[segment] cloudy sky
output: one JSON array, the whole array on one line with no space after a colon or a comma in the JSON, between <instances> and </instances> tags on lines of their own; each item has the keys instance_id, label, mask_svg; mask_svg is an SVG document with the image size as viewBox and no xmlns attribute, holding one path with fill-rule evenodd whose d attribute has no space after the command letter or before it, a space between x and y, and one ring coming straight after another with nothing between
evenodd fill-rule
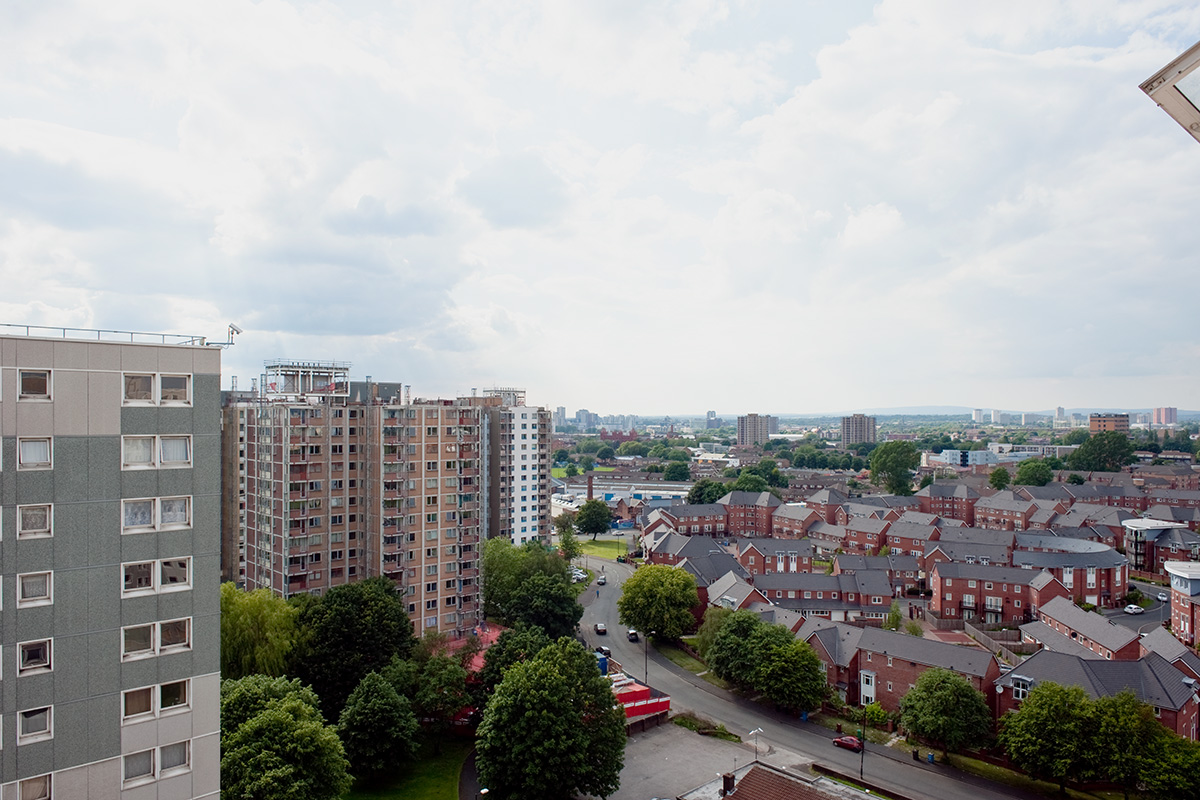
<instances>
[{"instance_id":1,"label":"cloudy sky","mask_svg":"<svg viewBox=\"0 0 1200 800\"><path fill-rule=\"evenodd\" d=\"M245 388L269 357L353 361L353 375L407 382L422 396L449 396L492 385L526 386L532 403L609 413L804 412L931 404L1034 410L1062 406L1199 406L1200 352L1193 302L1200 271L1200 147L1137 86L1200 37L1200 7L1195 2L1084 0L1077 2L718 2L341 2L110 0L0 3L0 322L222 335L229 321L246 330L223 362Z\"/></svg>"}]
</instances>

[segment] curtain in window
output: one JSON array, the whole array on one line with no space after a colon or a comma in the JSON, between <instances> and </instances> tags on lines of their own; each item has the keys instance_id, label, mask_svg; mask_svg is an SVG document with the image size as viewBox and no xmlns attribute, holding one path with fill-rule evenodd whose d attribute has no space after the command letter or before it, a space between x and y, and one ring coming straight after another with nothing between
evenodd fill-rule
<instances>
[{"instance_id":1,"label":"curtain in window","mask_svg":"<svg viewBox=\"0 0 1200 800\"><path fill-rule=\"evenodd\" d=\"M186 463L190 462L189 440L185 437L163 437L161 440L161 459L162 463Z\"/></svg>"},{"instance_id":2,"label":"curtain in window","mask_svg":"<svg viewBox=\"0 0 1200 800\"><path fill-rule=\"evenodd\" d=\"M153 500L139 500L135 501L124 501L124 527L128 528L137 527L148 527L153 526Z\"/></svg>"},{"instance_id":3,"label":"curtain in window","mask_svg":"<svg viewBox=\"0 0 1200 800\"><path fill-rule=\"evenodd\" d=\"M47 800L50 796L50 776L46 775L21 781L20 786L20 800Z\"/></svg>"},{"instance_id":4,"label":"curtain in window","mask_svg":"<svg viewBox=\"0 0 1200 800\"><path fill-rule=\"evenodd\" d=\"M153 460L153 439L149 437L126 438L124 444L125 464L151 464Z\"/></svg>"},{"instance_id":5,"label":"curtain in window","mask_svg":"<svg viewBox=\"0 0 1200 800\"><path fill-rule=\"evenodd\" d=\"M166 498L160 501L161 505L162 525L184 525L188 524L188 498Z\"/></svg>"},{"instance_id":6,"label":"curtain in window","mask_svg":"<svg viewBox=\"0 0 1200 800\"><path fill-rule=\"evenodd\" d=\"M44 532L50 530L49 506L29 506L20 509L20 532L27 533Z\"/></svg>"},{"instance_id":7,"label":"curtain in window","mask_svg":"<svg viewBox=\"0 0 1200 800\"><path fill-rule=\"evenodd\" d=\"M161 759L160 770L168 770L177 767L182 767L188 765L188 742L185 741L163 746L160 750Z\"/></svg>"},{"instance_id":8,"label":"curtain in window","mask_svg":"<svg viewBox=\"0 0 1200 800\"><path fill-rule=\"evenodd\" d=\"M178 621L166 622L161 623L161 627L160 646L164 648L179 645L188 645L187 620L176 620Z\"/></svg>"},{"instance_id":9,"label":"curtain in window","mask_svg":"<svg viewBox=\"0 0 1200 800\"><path fill-rule=\"evenodd\" d=\"M126 781L137 778L149 776L153 774L153 750L149 750L124 756L124 778Z\"/></svg>"},{"instance_id":10,"label":"curtain in window","mask_svg":"<svg viewBox=\"0 0 1200 800\"><path fill-rule=\"evenodd\" d=\"M44 598L49 596L49 577L45 574L35 574L33 575L24 575L20 577L21 585L21 597L26 600L33 599Z\"/></svg>"},{"instance_id":11,"label":"curtain in window","mask_svg":"<svg viewBox=\"0 0 1200 800\"><path fill-rule=\"evenodd\" d=\"M20 449L19 456L21 464L26 466L50 463L50 441L45 439L28 439L20 441Z\"/></svg>"}]
</instances>

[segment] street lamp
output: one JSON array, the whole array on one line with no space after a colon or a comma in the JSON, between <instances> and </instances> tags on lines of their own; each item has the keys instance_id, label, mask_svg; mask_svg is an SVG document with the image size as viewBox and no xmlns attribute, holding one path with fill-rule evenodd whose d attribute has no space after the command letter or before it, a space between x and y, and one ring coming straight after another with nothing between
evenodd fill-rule
<instances>
[{"instance_id":1,"label":"street lamp","mask_svg":"<svg viewBox=\"0 0 1200 800\"><path fill-rule=\"evenodd\" d=\"M482 798L487 796L489 792L488 788L485 787L480 789L477 793L477 800L482 800Z\"/></svg>"},{"instance_id":2,"label":"street lamp","mask_svg":"<svg viewBox=\"0 0 1200 800\"><path fill-rule=\"evenodd\" d=\"M754 737L755 745L755 762L758 763L758 756L759 752L758 745L758 737L764 730L760 728L756 728L756 729L749 732L749 736L750 735Z\"/></svg>"},{"instance_id":3,"label":"street lamp","mask_svg":"<svg viewBox=\"0 0 1200 800\"><path fill-rule=\"evenodd\" d=\"M861 747L860 754L860 780L862 780L864 776L865 758L865 747L866 741L864 728L859 728L858 733Z\"/></svg>"}]
</instances>

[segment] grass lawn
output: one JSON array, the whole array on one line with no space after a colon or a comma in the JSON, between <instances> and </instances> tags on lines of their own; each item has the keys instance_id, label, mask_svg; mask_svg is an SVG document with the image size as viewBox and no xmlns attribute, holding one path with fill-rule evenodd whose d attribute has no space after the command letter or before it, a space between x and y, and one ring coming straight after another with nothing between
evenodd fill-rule
<instances>
[{"instance_id":1,"label":"grass lawn","mask_svg":"<svg viewBox=\"0 0 1200 800\"><path fill-rule=\"evenodd\" d=\"M949 764L958 769L1026 791L1050 797L1063 797L1059 793L1057 784L1041 781L1036 781L1024 775L1005 768L959 754L950 754ZM1074 790L1068 787L1066 796L1075 800L1109 800L1123 797L1123 793L1106 791L1089 792ZM940 752L936 758L941 759Z\"/></svg>"},{"instance_id":2,"label":"grass lawn","mask_svg":"<svg viewBox=\"0 0 1200 800\"><path fill-rule=\"evenodd\" d=\"M626 555L626 542L623 531L620 538L614 539L597 538L595 541L581 536L579 540L584 554L610 559L614 559L619 555ZM600 534L601 538L606 534Z\"/></svg>"},{"instance_id":3,"label":"grass lawn","mask_svg":"<svg viewBox=\"0 0 1200 800\"><path fill-rule=\"evenodd\" d=\"M425 800L458 800L459 776L463 765L474 745L472 740L453 737L443 740L441 756L435 756L433 744L428 742L423 745L416 762L398 767L401 777L388 785L364 789L354 788L344 796L344 800L402 800L410 798L421 798Z\"/></svg>"},{"instance_id":4,"label":"grass lawn","mask_svg":"<svg viewBox=\"0 0 1200 800\"><path fill-rule=\"evenodd\" d=\"M707 666L702 662L694 658L679 648L669 643L661 642L656 639L652 639L653 647L662 655L684 670L700 676L708 682L723 689L730 689L729 685L721 679L707 671Z\"/></svg>"},{"instance_id":5,"label":"grass lawn","mask_svg":"<svg viewBox=\"0 0 1200 800\"><path fill-rule=\"evenodd\" d=\"M553 478L562 479L567 479L566 467L551 467L551 474ZM615 467L594 467L593 472L611 472L615 471Z\"/></svg>"},{"instance_id":6,"label":"grass lawn","mask_svg":"<svg viewBox=\"0 0 1200 800\"><path fill-rule=\"evenodd\" d=\"M859 723L822 712L809 715L808 721L836 732L838 723L842 724L842 731L844 735L857 735ZM864 736L869 742L877 744L887 744L893 735L883 730L868 727Z\"/></svg>"}]
</instances>

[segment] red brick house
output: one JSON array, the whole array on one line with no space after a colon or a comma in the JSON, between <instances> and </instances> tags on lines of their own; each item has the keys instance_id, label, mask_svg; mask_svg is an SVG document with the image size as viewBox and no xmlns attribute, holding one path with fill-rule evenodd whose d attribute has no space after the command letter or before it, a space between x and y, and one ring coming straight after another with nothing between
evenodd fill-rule
<instances>
[{"instance_id":1,"label":"red brick house","mask_svg":"<svg viewBox=\"0 0 1200 800\"><path fill-rule=\"evenodd\" d=\"M760 538L737 542L740 546L737 558L739 564L751 575L769 574L775 572L813 572L812 562L814 554L813 543L809 540L797 540L770 538ZM823 566L819 571L824 572Z\"/></svg>"},{"instance_id":2,"label":"red brick house","mask_svg":"<svg viewBox=\"0 0 1200 800\"><path fill-rule=\"evenodd\" d=\"M776 508L773 515L772 528L772 536L779 538L790 538L795 539L804 538L813 524L823 521L823 517L814 510L798 503L787 503Z\"/></svg>"},{"instance_id":3,"label":"red brick house","mask_svg":"<svg viewBox=\"0 0 1200 800\"><path fill-rule=\"evenodd\" d=\"M849 501L849 496L835 489L820 489L804 499L805 505L819 514L825 522L836 525L836 514L843 504Z\"/></svg>"},{"instance_id":4,"label":"red brick house","mask_svg":"<svg viewBox=\"0 0 1200 800\"><path fill-rule=\"evenodd\" d=\"M726 509L728 529L731 535L750 537L772 536L772 520L775 509L783 504L781 500L768 492L757 493L740 491L733 491L716 501Z\"/></svg>"},{"instance_id":5,"label":"red brick house","mask_svg":"<svg viewBox=\"0 0 1200 800\"><path fill-rule=\"evenodd\" d=\"M885 543L885 536L892 522L883 519L862 517L852 517L844 526L846 535L843 547L848 551L874 555Z\"/></svg>"},{"instance_id":6,"label":"red brick house","mask_svg":"<svg viewBox=\"0 0 1200 800\"><path fill-rule=\"evenodd\" d=\"M671 521L677 533L692 535L704 535L723 539L727 534L728 520L725 506L718 504L683 504L659 510Z\"/></svg>"},{"instance_id":7,"label":"red brick house","mask_svg":"<svg viewBox=\"0 0 1200 800\"><path fill-rule=\"evenodd\" d=\"M1164 564L1164 570L1170 578L1170 627L1175 636L1183 643L1196 646L1200 629L1200 563L1188 561L1169 561Z\"/></svg>"},{"instance_id":8,"label":"red brick house","mask_svg":"<svg viewBox=\"0 0 1200 800\"><path fill-rule=\"evenodd\" d=\"M930 608L941 618L978 618L987 624L1020 624L1034 619L1039 607L1054 597L1066 596L1067 590L1048 573L1005 566L991 566L951 562L936 564L930 572L929 583L931 591Z\"/></svg>"},{"instance_id":9,"label":"red brick house","mask_svg":"<svg viewBox=\"0 0 1200 800\"><path fill-rule=\"evenodd\" d=\"M909 523L902 519L891 524L886 534L886 544L890 549L892 553L901 553L920 558L924 555L926 542L936 540L939 534L938 528L932 525Z\"/></svg>"},{"instance_id":10,"label":"red brick house","mask_svg":"<svg viewBox=\"0 0 1200 800\"><path fill-rule=\"evenodd\" d=\"M970 527L975 524L974 507L981 498L980 493L966 484L957 481L935 482L915 493L921 512L936 515L943 518L960 520Z\"/></svg>"},{"instance_id":11,"label":"red brick house","mask_svg":"<svg viewBox=\"0 0 1200 800\"><path fill-rule=\"evenodd\" d=\"M1084 610L1065 597L1057 597L1039 607L1036 620L1054 633L1066 639L1073 645L1081 647L1106 660L1136 660L1143 655L1138 631L1115 623L1099 614ZM1047 649L1056 649L1053 637L1038 638L1039 629L1032 629L1028 633L1023 626L1024 640L1041 642Z\"/></svg>"}]
</instances>

